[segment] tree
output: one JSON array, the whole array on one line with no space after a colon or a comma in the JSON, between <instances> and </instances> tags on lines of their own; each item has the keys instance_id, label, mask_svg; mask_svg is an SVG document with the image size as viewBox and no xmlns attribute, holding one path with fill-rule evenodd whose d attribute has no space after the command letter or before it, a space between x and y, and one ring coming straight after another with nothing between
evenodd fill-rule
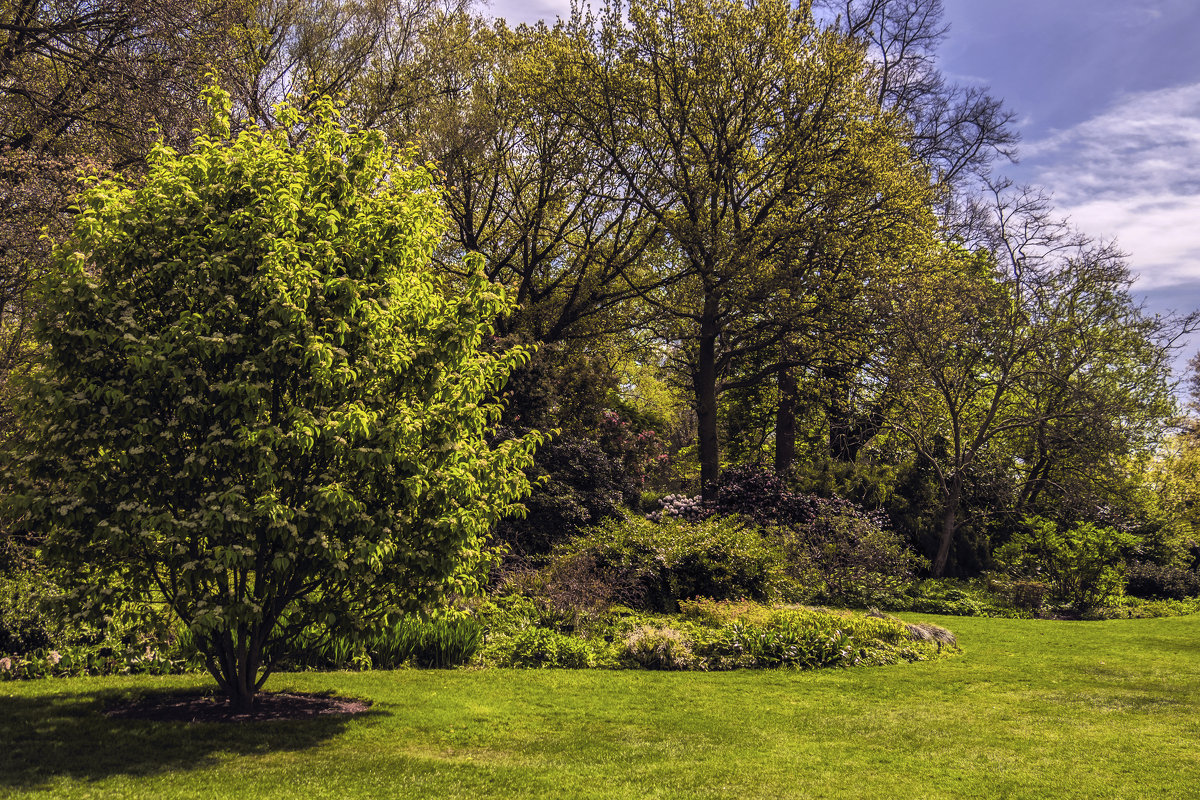
<instances>
[{"instance_id":1,"label":"tree","mask_svg":"<svg viewBox=\"0 0 1200 800\"><path fill-rule=\"evenodd\" d=\"M289 99L301 106L324 95L345 97L349 113L363 125L387 128L390 121L428 98L457 91L460 87L454 80L462 40L455 37L455 29L472 0L257 0L246 5L245 34L239 38L239 57L226 77L235 102L235 111L262 126L274 125L276 104Z\"/></svg>"},{"instance_id":2,"label":"tree","mask_svg":"<svg viewBox=\"0 0 1200 800\"><path fill-rule=\"evenodd\" d=\"M796 283L789 254L804 250L838 222L831 210L847 204L845 199L892 193L874 181L881 169L918 174L905 152L897 121L872 103L862 48L850 39L816 26L805 2L797 10L781 0L747 3L736 0L634 0L627 8L611 5L600 18L576 16L544 62L550 64L544 97L582 138L607 156L625 191L650 217L670 245L658 257L660 291L645 294L667 321L655 330L660 339L677 344L674 362L695 398L702 493L712 494L719 469L719 399L724 375L746 350L777 346L786 331L767 310L782 288Z\"/></svg>"},{"instance_id":3,"label":"tree","mask_svg":"<svg viewBox=\"0 0 1200 800\"><path fill-rule=\"evenodd\" d=\"M652 280L640 267L659 245L658 229L648 213L624 192L622 181L614 171L610 154L585 140L543 95L546 81L545 51L562 41L562 31L524 27L512 32L500 21L491 29L476 24L471 32L466 74L453 80L465 90L426 103L410 127L422 132L423 145L444 170L454 249L449 253L480 252L492 279L514 288L519 308L503 327L540 343L586 344L635 328L629 301Z\"/></svg>"},{"instance_id":4,"label":"tree","mask_svg":"<svg viewBox=\"0 0 1200 800\"><path fill-rule=\"evenodd\" d=\"M241 3L230 0L8 0L0 6L0 379L24 358L25 338L34 317L25 295L47 263L48 248L41 235L45 228L59 238L71 223L67 210L79 170L94 174L105 168L125 168L140 163L151 141L146 131L153 125L170 141L181 141L190 134L205 66L226 63Z\"/></svg>"},{"instance_id":5,"label":"tree","mask_svg":"<svg viewBox=\"0 0 1200 800\"><path fill-rule=\"evenodd\" d=\"M893 297L898 352L892 378L900 383L892 425L933 469L940 491L940 522L932 568L935 575L943 574L963 521L965 491L976 468L990 459L1019 483L1011 514L1027 509L1041 491L1054 496L1056 514L1083 494L1093 507L1106 495L1100 484L1125 459L1150 447L1162 421L1171 412L1167 376L1173 329L1190 322L1146 318L1130 299L1131 277L1119 251L1080 235L1052 217L1046 198L1029 189L1013 192L1008 182L993 185L993 221L975 249L943 244L932 247L929 259L916 263ZM1078 489L1084 479L1093 483L1086 493ZM1066 490L1073 481L1075 498Z\"/></svg>"},{"instance_id":6,"label":"tree","mask_svg":"<svg viewBox=\"0 0 1200 800\"><path fill-rule=\"evenodd\" d=\"M839 208L829 216L841 223L821 248L810 253L809 272L818 275L794 338L780 364L775 445L775 468L783 474L790 470L795 450L797 414L808 418L799 428L813 432L823 423L826 448L812 454L842 471L848 470L871 440L885 429L894 404L895 388L888 379L894 337L889 320L891 286L909 255L907 246L924 238L917 225L901 226L895 215L872 214L849 226L843 221L852 216ZM934 196L942 199L941 223L948 229L956 225L955 207L997 158L1009 156L1017 137L1011 129L1012 115L982 88L953 86L937 68L936 51L946 33L941 0L814 0L815 16L862 44L866 52L873 102L879 109L903 117L911 130L905 139L910 150L927 168Z\"/></svg>"},{"instance_id":7,"label":"tree","mask_svg":"<svg viewBox=\"0 0 1200 800\"><path fill-rule=\"evenodd\" d=\"M997 157L1012 158L1018 137L1012 128L1014 114L984 88L951 84L938 68L936 51L950 28L943 21L944 9L942 0L815 0L814 5L824 17L833 16L839 29L865 43L874 69L876 99L880 106L897 111L909 119L913 129L912 146L923 161L929 165L937 182L947 189L955 188L975 177L986 176Z\"/></svg>"},{"instance_id":8,"label":"tree","mask_svg":"<svg viewBox=\"0 0 1200 800\"><path fill-rule=\"evenodd\" d=\"M183 156L160 142L150 154L148 176L138 185L96 181L81 195L75 230L54 252L54 272L42 292L45 309L36 329L42 353L24 380L22 441L8 472L13 488L7 503L23 527L44 531L43 554L61 569L75 599L99 605L136 597L163 601L192 629L210 671L236 707L247 707L294 636L305 627L362 631L447 593L470 591L485 535L530 489L524 474L540 434L490 445L486 435L500 414L496 393L527 352L480 350L495 317L511 308L504 292L476 271L450 286L429 264L446 224L431 170L410 163L414 151L389 148L380 134L345 127L329 100L310 104L311 116L283 106L277 131L250 130L230 139L227 95L210 88L211 129ZM300 147L287 143L303 127Z\"/></svg>"}]
</instances>

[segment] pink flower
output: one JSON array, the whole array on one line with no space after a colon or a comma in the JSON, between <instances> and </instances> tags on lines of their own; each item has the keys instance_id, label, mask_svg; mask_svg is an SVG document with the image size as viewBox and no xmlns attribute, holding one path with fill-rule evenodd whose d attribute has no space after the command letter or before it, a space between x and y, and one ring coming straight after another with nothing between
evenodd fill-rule
<instances>
[{"instance_id":1,"label":"pink flower","mask_svg":"<svg viewBox=\"0 0 1200 800\"><path fill-rule=\"evenodd\" d=\"M62 659L61 654L57 651L50 651L47 657L47 659L51 665L56 665L60 663Z\"/></svg>"},{"instance_id":2,"label":"pink flower","mask_svg":"<svg viewBox=\"0 0 1200 800\"><path fill-rule=\"evenodd\" d=\"M8 671L12 669L12 662L10 658L6 657L4 658L0 658L0 671Z\"/></svg>"}]
</instances>

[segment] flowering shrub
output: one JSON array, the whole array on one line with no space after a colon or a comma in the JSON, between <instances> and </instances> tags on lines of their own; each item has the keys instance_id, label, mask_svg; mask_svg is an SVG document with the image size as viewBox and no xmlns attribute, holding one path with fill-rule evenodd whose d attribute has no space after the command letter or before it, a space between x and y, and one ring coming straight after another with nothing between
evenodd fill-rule
<instances>
[{"instance_id":1,"label":"flowering shrub","mask_svg":"<svg viewBox=\"0 0 1200 800\"><path fill-rule=\"evenodd\" d=\"M663 477L669 462L669 457L664 443L653 430L636 430L632 424L615 411L606 409L602 412L598 434L598 441L602 449L615 459L619 460L629 481L639 489L650 479Z\"/></svg>"},{"instance_id":2,"label":"flowering shrub","mask_svg":"<svg viewBox=\"0 0 1200 800\"><path fill-rule=\"evenodd\" d=\"M914 583L922 561L888 525L883 514L867 512L843 498L826 498L792 492L776 474L751 466L734 468L723 473L715 502L705 503L700 498L672 495L661 499L662 508L647 517L653 521L678 519L696 523L716 515L737 515L758 525L783 548L790 574L806 588L805 597L823 602L855 606L880 605L892 601Z\"/></svg>"},{"instance_id":3,"label":"flowering shrub","mask_svg":"<svg viewBox=\"0 0 1200 800\"><path fill-rule=\"evenodd\" d=\"M704 503L699 496L692 497L678 494L671 494L660 499L661 508L648 514L647 518L655 522L659 522L665 519L675 518L694 523L698 523L712 514L713 505Z\"/></svg>"}]
</instances>

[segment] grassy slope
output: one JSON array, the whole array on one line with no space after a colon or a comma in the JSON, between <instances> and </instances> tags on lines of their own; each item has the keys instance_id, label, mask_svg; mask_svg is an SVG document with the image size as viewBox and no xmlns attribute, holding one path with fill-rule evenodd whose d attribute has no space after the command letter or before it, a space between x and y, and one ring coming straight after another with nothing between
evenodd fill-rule
<instances>
[{"instance_id":1,"label":"grassy slope","mask_svg":"<svg viewBox=\"0 0 1200 800\"><path fill-rule=\"evenodd\" d=\"M363 718L235 727L109 721L95 711L110 697L135 688L196 685L200 678L108 678L0 684L0 796L353 798L358 797L841 797L853 798L1064 797L1200 797L1200 617L1084 623L923 617L955 629L965 650L963 657L922 664L814 673L750 672L711 674L544 671L424 671L282 675L271 678L270 689L327 690L374 699L376 711Z\"/></svg>"}]
</instances>

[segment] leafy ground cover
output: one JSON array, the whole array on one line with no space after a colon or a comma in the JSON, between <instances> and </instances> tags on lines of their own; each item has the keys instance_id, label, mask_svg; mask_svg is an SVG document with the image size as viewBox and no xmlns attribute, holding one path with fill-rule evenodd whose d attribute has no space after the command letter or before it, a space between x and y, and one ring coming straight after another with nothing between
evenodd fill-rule
<instances>
[{"instance_id":1,"label":"leafy ground cover","mask_svg":"<svg viewBox=\"0 0 1200 800\"><path fill-rule=\"evenodd\" d=\"M959 658L854 670L694 672L566 670L474 670L280 674L271 679L269 690L332 691L375 701L370 711L359 716L239 725L163 723L112 719L101 713L106 704L140 693L201 685L202 676L140 676L11 682L0 685L0 797L303 797L712 797L924 797L1193 797L1200 778L1194 743L1200 738L1200 615L1186 617L1095 622L919 617L954 628L965 653Z\"/></svg>"}]
</instances>

